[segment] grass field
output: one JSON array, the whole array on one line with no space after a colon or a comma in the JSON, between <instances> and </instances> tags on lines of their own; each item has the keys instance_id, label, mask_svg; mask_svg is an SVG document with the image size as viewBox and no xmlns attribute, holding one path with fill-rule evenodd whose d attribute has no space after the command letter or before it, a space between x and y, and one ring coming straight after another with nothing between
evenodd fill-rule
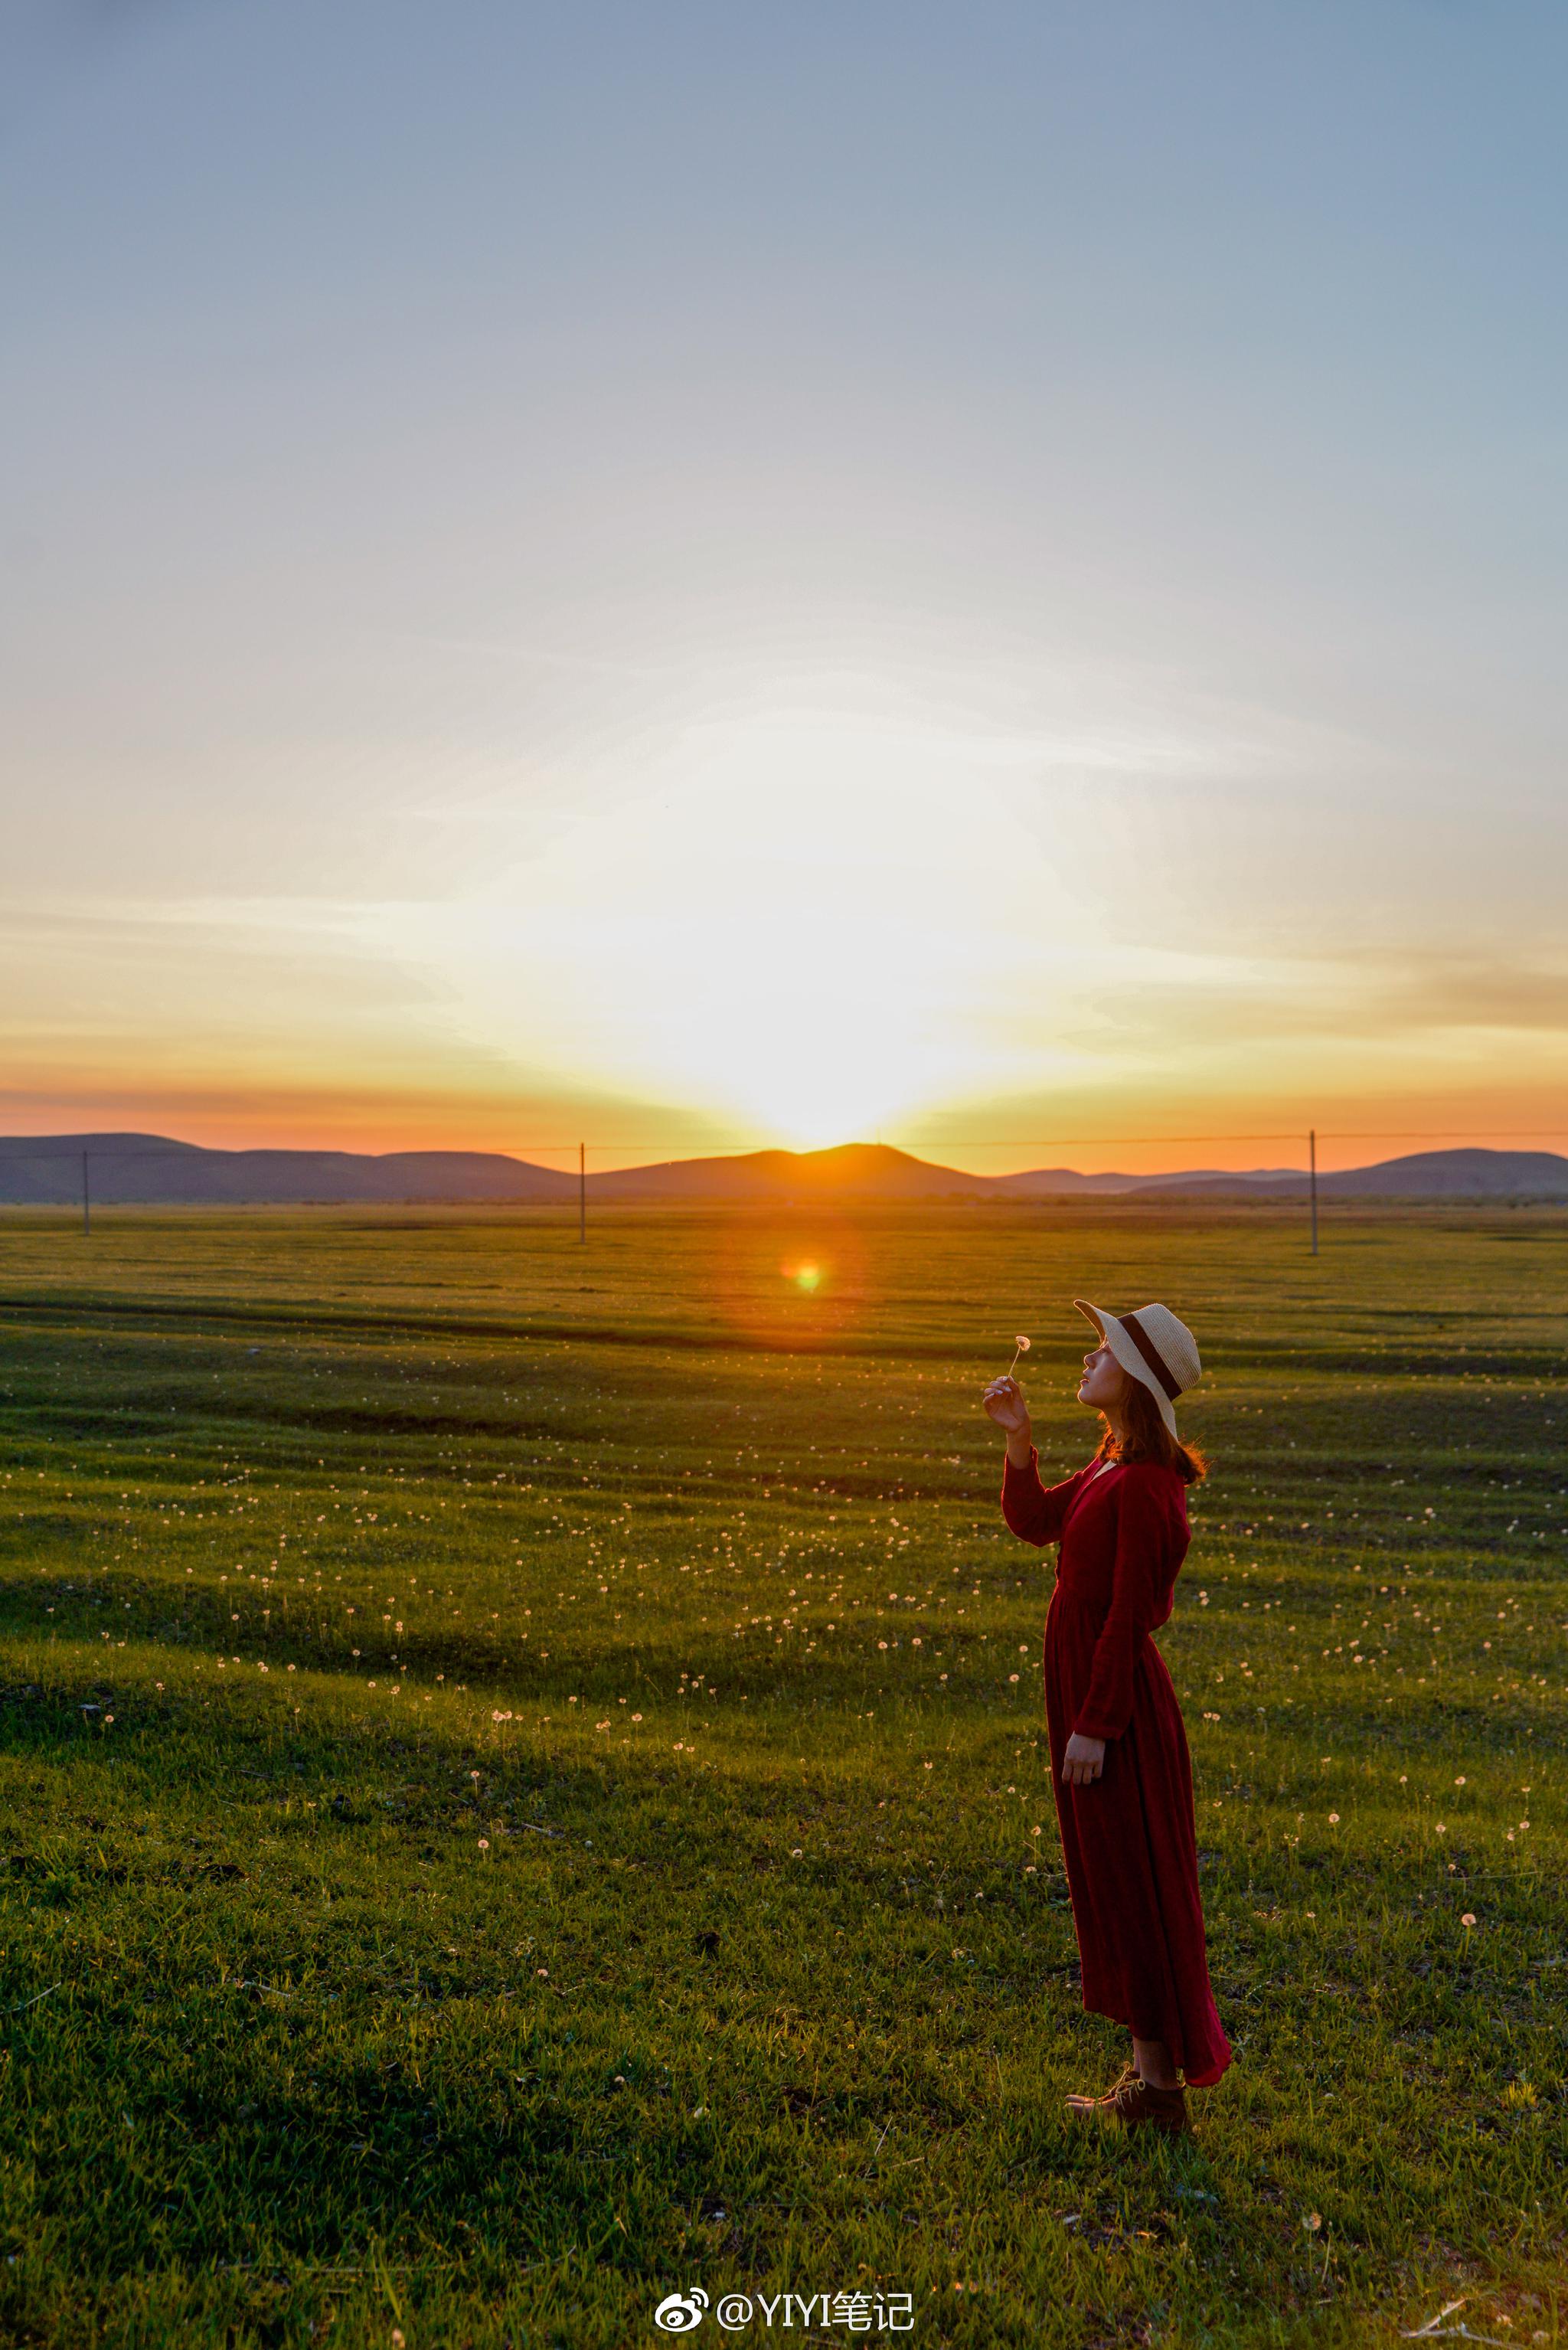
<instances>
[{"instance_id":1,"label":"grass field","mask_svg":"<svg viewBox=\"0 0 1568 2350\"><path fill-rule=\"evenodd\" d=\"M0 2341L46 2344L605 2345L658 2341L653 2308L670 2292L909 2295L917 2345L1389 2343L1432 2319L1509 2344L1568 2340L1566 1779L1568 1219L1540 1212L1334 1213L1314 1263L1296 1215L1092 1209L717 1217L618 1211L589 1233L546 1213L107 1214L88 1240L60 1217L0 1219L4 2110L0 2124ZM1023 1330L1042 1456L1064 1473L1091 1446L1071 1388L1087 1338L1073 1295L1123 1307L1162 1296L1195 1326L1210 1372L1185 1423L1214 1458L1164 1648L1189 1724L1212 1977L1237 2060L1219 2088L1193 2095L1194 2143L1069 2136L1060 2099L1118 2069L1122 2036L1082 2010L1041 1724L1040 1639L1053 1564L1001 1525L999 1440L976 1399ZM816 2300L785 2338L849 2339L851 2304ZM773 2340L762 2305L739 2331L703 2318L697 2340Z\"/></svg>"}]
</instances>

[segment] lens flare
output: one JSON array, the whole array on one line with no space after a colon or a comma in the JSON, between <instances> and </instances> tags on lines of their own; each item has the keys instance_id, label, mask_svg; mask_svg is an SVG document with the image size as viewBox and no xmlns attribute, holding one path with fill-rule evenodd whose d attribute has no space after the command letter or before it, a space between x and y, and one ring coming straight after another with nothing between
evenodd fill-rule
<instances>
[{"instance_id":1,"label":"lens flare","mask_svg":"<svg viewBox=\"0 0 1568 2350\"><path fill-rule=\"evenodd\" d=\"M822 1269L816 1262L809 1260L795 1262L785 1262L780 1269L783 1275L803 1292L809 1295L816 1291L822 1277Z\"/></svg>"}]
</instances>

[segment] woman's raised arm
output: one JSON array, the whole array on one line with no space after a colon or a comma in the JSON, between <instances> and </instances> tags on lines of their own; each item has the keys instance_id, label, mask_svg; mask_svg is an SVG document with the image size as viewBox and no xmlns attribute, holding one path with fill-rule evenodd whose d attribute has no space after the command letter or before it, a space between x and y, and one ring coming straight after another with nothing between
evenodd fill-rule
<instances>
[{"instance_id":1,"label":"woman's raised arm","mask_svg":"<svg viewBox=\"0 0 1568 2350\"><path fill-rule=\"evenodd\" d=\"M981 1395L986 1412L1005 1432L1007 1442L1002 1503L1004 1519L1012 1533L1040 1546L1060 1538L1067 1507L1085 1471L1046 1489L1039 1477L1037 1452L1032 1441L1032 1425L1022 1388L1010 1376L992 1380Z\"/></svg>"}]
</instances>

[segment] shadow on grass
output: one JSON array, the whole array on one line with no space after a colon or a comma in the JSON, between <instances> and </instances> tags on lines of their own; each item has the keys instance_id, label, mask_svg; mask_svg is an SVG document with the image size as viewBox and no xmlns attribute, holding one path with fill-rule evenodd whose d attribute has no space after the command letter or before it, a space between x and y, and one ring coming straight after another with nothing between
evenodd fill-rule
<instances>
[{"instance_id":1,"label":"shadow on grass","mask_svg":"<svg viewBox=\"0 0 1568 2350\"><path fill-rule=\"evenodd\" d=\"M409 2268L516 2269L578 2245L635 2278L680 2262L694 2214L829 2198L847 2178L852 2204L885 2210L874 2154L888 2125L919 2147L971 2135L970 2160L995 2160L992 2127L976 2137L985 2051L954 2069L981 2012L1038 2001L1037 1981L1007 1983L951 1943L950 1922L886 1898L894 1866L845 1859L758 1887L753 1818L738 1816L730 1788L682 1781L673 1796L648 1762L562 1764L522 1750L498 1760L452 1721L405 1731L294 1712L273 1691L171 1692L51 1658L0 1692L0 1753L22 1770L10 1830L19 1847L0 1884L10 1954L4 1991L15 2079L26 2085L0 2121L13 2186L6 2225L93 2292L129 2273L352 2262L374 2243ZM788 1803L758 1769L749 1791L758 1804ZM1042 2123L1034 2112L1008 2122L1034 2144ZM866 1939L831 1939L837 1916Z\"/></svg>"}]
</instances>

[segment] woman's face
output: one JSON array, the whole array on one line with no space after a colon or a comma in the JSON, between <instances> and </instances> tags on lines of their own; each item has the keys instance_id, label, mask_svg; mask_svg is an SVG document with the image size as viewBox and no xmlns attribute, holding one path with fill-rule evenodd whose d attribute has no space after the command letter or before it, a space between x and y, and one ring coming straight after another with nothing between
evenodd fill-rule
<instances>
[{"instance_id":1,"label":"woman's face","mask_svg":"<svg viewBox=\"0 0 1568 2350\"><path fill-rule=\"evenodd\" d=\"M1121 1401L1127 1390L1127 1376L1107 1346L1102 1345L1084 1357L1084 1373L1077 1393L1077 1399L1085 1405L1103 1410L1113 1409Z\"/></svg>"}]
</instances>

